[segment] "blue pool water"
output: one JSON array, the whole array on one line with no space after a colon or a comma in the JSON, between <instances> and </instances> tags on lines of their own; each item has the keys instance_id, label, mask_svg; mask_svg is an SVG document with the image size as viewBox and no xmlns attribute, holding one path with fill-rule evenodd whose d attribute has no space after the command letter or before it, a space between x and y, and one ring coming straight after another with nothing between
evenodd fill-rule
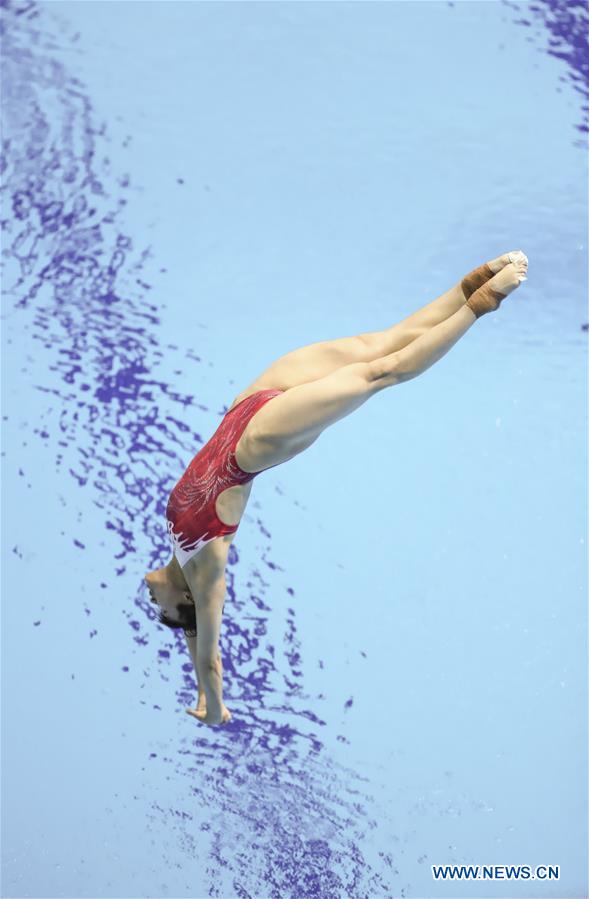
<instances>
[{"instance_id":1,"label":"blue pool water","mask_svg":"<svg viewBox=\"0 0 589 899\"><path fill-rule=\"evenodd\" d=\"M70 897L581 897L587 895L587 9L578 3L308 3L4 2L2 6L2 383L2 689L3 897ZM307 452L257 478L231 553L221 644L231 724L224 730L201 727L183 711L196 700L193 672L181 635L158 626L141 579L170 558L163 513L169 490L233 399L275 357L305 343L387 327L439 295L480 262L519 247L529 256L529 279L498 311L478 321L448 355L419 378L381 393L326 432ZM560 881L434 881L432 864L560 865Z\"/></svg>"}]
</instances>

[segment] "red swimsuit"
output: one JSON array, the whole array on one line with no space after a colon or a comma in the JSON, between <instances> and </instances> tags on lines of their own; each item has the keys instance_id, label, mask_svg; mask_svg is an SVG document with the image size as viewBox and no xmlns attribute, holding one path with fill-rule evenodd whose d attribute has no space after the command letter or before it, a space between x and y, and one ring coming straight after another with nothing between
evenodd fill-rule
<instances>
[{"instance_id":1,"label":"red swimsuit","mask_svg":"<svg viewBox=\"0 0 589 899\"><path fill-rule=\"evenodd\" d=\"M260 472L244 472L236 462L235 451L239 439L253 415L268 401L284 391L276 389L264 389L248 396L226 413L214 434L195 456L170 494L166 510L167 527L174 554L182 567L209 542L217 537L234 533L239 525L225 525L216 514L215 503L221 492L230 487L250 481Z\"/></svg>"}]
</instances>

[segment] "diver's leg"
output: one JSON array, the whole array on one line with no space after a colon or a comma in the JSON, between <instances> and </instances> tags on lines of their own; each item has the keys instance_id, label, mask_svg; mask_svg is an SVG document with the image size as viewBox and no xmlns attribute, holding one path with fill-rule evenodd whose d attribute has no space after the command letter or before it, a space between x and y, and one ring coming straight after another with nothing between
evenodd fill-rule
<instances>
[{"instance_id":1,"label":"diver's leg","mask_svg":"<svg viewBox=\"0 0 589 899\"><path fill-rule=\"evenodd\" d=\"M354 411L376 392L415 376L443 356L470 327L476 319L474 312L464 304L459 310L405 348L381 358L367 362L356 362L340 367L322 378L295 386L285 392L274 397L258 410L248 424L237 446L237 460L240 467L249 472L259 471L290 459L311 445L325 428ZM410 348L418 346L417 352L412 353Z\"/></svg>"},{"instance_id":2,"label":"diver's leg","mask_svg":"<svg viewBox=\"0 0 589 899\"><path fill-rule=\"evenodd\" d=\"M357 362L368 362L402 349L461 308L472 291L506 265L510 254L504 254L472 271L448 291L399 322L384 330L364 333L352 336L317 342L292 350L276 360L236 398L236 402L257 390L272 388L284 390L324 377L340 367Z\"/></svg>"},{"instance_id":3,"label":"diver's leg","mask_svg":"<svg viewBox=\"0 0 589 899\"><path fill-rule=\"evenodd\" d=\"M325 428L352 412L379 390L414 378L440 360L471 327L479 316L498 308L502 299L518 287L525 278L523 265L509 264L470 296L468 300L447 319L435 325L402 349L370 361L350 363L317 380L298 385L271 399L254 414L238 443L238 464L247 471L258 471L291 458L312 444Z\"/></svg>"},{"instance_id":4,"label":"diver's leg","mask_svg":"<svg viewBox=\"0 0 589 899\"><path fill-rule=\"evenodd\" d=\"M463 306L447 319L427 331L409 345L397 352L373 361L372 365L378 377L394 383L411 379L419 375L441 358L481 315L497 310L504 299L526 279L527 259L525 264L520 261L514 264L510 263L470 295Z\"/></svg>"}]
</instances>

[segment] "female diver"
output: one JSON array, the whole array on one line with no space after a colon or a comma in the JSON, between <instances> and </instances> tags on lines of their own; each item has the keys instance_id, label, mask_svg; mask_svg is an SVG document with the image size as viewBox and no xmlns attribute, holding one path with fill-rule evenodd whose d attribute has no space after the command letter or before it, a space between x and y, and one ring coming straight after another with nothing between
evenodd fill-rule
<instances>
[{"instance_id":1,"label":"female diver","mask_svg":"<svg viewBox=\"0 0 589 899\"><path fill-rule=\"evenodd\" d=\"M207 725L226 724L232 716L222 700L222 669L219 641L225 593L225 570L229 547L245 508L255 474L287 461L311 445L326 428L353 411L380 390L417 377L446 354L480 316L499 308L501 301L526 279L528 260L522 251L512 251L477 267L443 295L386 330L315 343L290 352L275 361L235 399L211 438L198 452L170 494L166 511L167 527L173 550L170 563L144 576L153 602L159 605L159 621L172 628L183 628L198 682L198 707L186 711Z\"/></svg>"}]
</instances>

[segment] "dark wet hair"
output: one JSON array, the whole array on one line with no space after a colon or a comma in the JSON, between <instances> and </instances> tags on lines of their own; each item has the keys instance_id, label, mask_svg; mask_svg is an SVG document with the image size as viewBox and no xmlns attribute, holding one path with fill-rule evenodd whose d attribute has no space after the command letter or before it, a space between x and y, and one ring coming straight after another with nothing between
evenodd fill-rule
<instances>
[{"instance_id":1,"label":"dark wet hair","mask_svg":"<svg viewBox=\"0 0 589 899\"><path fill-rule=\"evenodd\" d=\"M196 609L194 603L190 602L178 604L176 617L171 617L164 611L160 609L158 613L158 621L162 624L170 628L175 629L182 628L188 636L196 636L197 632L196 621Z\"/></svg>"}]
</instances>

